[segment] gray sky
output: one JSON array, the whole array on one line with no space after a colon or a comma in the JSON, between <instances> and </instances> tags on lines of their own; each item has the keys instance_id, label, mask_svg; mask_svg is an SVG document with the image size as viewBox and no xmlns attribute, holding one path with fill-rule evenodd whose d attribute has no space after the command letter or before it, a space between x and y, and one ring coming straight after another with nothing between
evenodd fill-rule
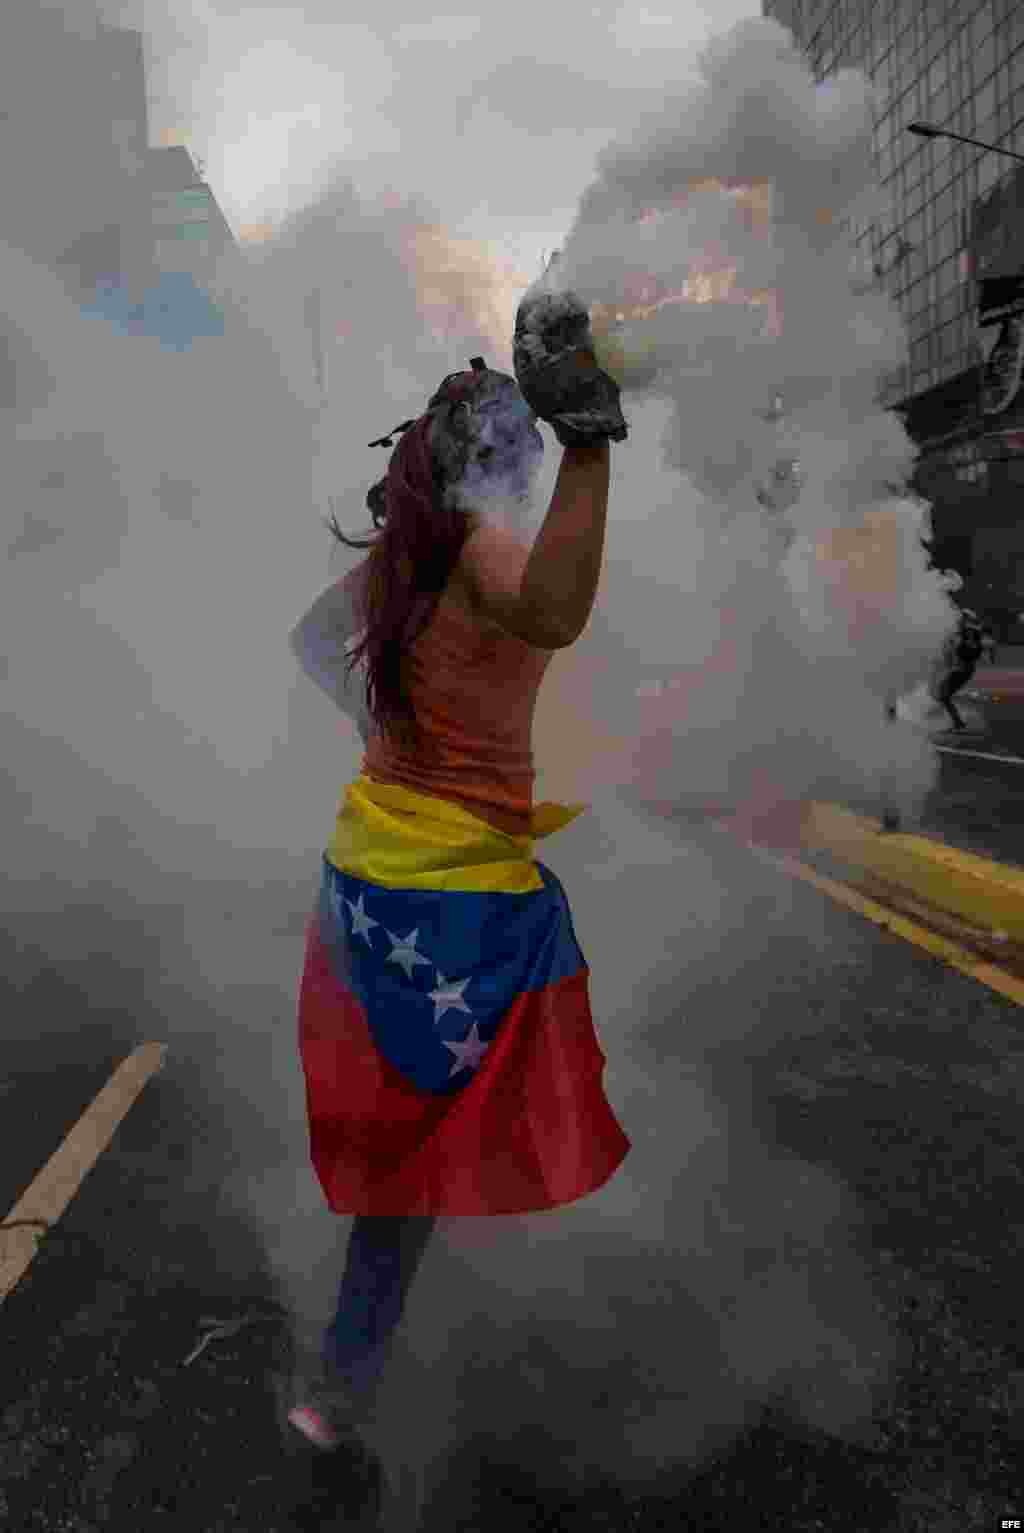
<instances>
[{"instance_id":1,"label":"gray sky","mask_svg":"<svg viewBox=\"0 0 1024 1533\"><path fill-rule=\"evenodd\" d=\"M338 6L331 0L281 5L221 5L155 0L141 5L110 5L105 15L145 27L151 44L152 139L185 142L204 160L212 186L236 230L296 209L338 158L366 191L415 191L436 206L450 232L495 241L502 253L528 270L565 232L597 151L657 93L692 70L694 51L712 30L761 11L751 0L720 0L652 8L629 4L485 4L425 19L421 5Z\"/></svg>"}]
</instances>

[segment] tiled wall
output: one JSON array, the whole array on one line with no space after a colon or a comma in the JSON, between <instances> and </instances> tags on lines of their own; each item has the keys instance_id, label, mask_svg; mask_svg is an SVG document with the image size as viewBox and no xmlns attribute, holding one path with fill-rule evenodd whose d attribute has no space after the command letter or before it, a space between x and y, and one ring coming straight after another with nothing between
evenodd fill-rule
<instances>
[{"instance_id":1,"label":"tiled wall","mask_svg":"<svg viewBox=\"0 0 1024 1533\"><path fill-rule=\"evenodd\" d=\"M920 121L1024 153L1024 0L780 0L763 8L793 29L819 79L847 65L864 69L880 91L875 136L878 173L891 202L891 213L879 223L858 232L907 320L910 342L910 363L888 381L887 403L939 384L978 360L970 312L975 296L966 250L974 204L1014 170L1013 160L948 140L924 140L906 132L908 122Z\"/></svg>"}]
</instances>

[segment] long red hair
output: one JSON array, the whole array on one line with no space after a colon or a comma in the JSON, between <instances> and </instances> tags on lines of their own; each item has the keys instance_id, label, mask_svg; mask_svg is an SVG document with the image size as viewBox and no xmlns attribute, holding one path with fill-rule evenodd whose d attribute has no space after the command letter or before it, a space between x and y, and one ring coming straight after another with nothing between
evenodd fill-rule
<instances>
[{"instance_id":1,"label":"long red hair","mask_svg":"<svg viewBox=\"0 0 1024 1533\"><path fill-rule=\"evenodd\" d=\"M470 513L456 507L446 492L457 472L460 433L452 421L461 404L463 412L488 375L475 371L449 375L431 399L426 413L407 426L391 455L385 477L371 488L365 499L378 532L365 541L345 537L333 515L327 524L335 537L347 547L371 549L352 576L360 626L365 622L365 634L349 659L348 673L365 657L367 663L366 706L377 727L410 749L422 743L402 670L405 654L432 619L441 595L475 522Z\"/></svg>"}]
</instances>

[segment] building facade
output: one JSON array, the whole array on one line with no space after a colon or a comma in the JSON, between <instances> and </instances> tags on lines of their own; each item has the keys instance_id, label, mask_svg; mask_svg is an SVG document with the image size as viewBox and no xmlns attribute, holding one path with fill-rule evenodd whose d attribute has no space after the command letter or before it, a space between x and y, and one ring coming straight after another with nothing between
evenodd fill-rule
<instances>
[{"instance_id":1,"label":"building facade","mask_svg":"<svg viewBox=\"0 0 1024 1533\"><path fill-rule=\"evenodd\" d=\"M1024 166L1007 156L948 139L925 139L907 132L910 123L921 123L1024 155L1024 4L1019 0L764 0L762 12L789 27L820 80L847 66L864 70L879 92L874 127L876 167L889 207L881 220L854 233L869 253L876 276L903 313L909 340L908 362L884 382L883 403L901 412L920 451L915 483L932 503L935 563L963 574L967 601L992 613L1005 641L1024 640L1024 624L1013 625L1024 604L1024 393L1021 384L1024 334Z\"/></svg>"},{"instance_id":2,"label":"building facade","mask_svg":"<svg viewBox=\"0 0 1024 1533\"><path fill-rule=\"evenodd\" d=\"M187 150L182 145L149 149L147 178L154 260L160 271L188 272L200 283L224 251L235 245L234 235L208 184L203 181Z\"/></svg>"},{"instance_id":3,"label":"building facade","mask_svg":"<svg viewBox=\"0 0 1024 1533\"><path fill-rule=\"evenodd\" d=\"M166 273L189 275L199 286L234 237L215 198L183 146L160 148L150 145L146 56L142 32L102 25L90 0L80 0L73 29L64 11L26 8L17 28L6 27L0 55L0 160L5 192L5 237L36 261L58 272L79 301L88 302L98 289L120 292L134 306Z\"/></svg>"}]
</instances>

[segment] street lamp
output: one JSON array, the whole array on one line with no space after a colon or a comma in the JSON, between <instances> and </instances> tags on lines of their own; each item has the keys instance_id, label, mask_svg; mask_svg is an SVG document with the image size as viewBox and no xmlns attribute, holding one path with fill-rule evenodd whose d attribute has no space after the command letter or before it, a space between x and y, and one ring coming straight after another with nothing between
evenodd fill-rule
<instances>
[{"instance_id":1,"label":"street lamp","mask_svg":"<svg viewBox=\"0 0 1024 1533\"><path fill-rule=\"evenodd\" d=\"M937 129L929 125L917 123L907 125L907 131L927 139L947 138L973 145L987 151L1002 154L1019 160L1024 161L1024 155L1008 149L978 141L949 131Z\"/></svg>"},{"instance_id":2,"label":"street lamp","mask_svg":"<svg viewBox=\"0 0 1024 1533\"><path fill-rule=\"evenodd\" d=\"M1001 154L1024 163L1024 154L945 130L938 129L930 125L921 123L907 124L907 131L927 139L946 138L971 145L987 152Z\"/></svg>"}]
</instances>

